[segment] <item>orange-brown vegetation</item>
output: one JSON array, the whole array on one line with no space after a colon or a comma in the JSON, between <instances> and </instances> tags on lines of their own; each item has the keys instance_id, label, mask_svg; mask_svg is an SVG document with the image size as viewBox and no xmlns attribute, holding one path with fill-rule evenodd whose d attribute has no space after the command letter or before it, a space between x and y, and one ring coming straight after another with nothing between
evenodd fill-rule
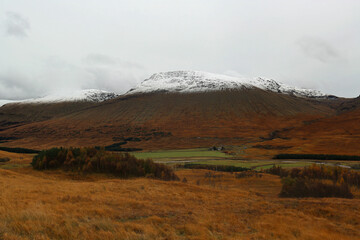
<instances>
[{"instance_id":1,"label":"orange-brown vegetation","mask_svg":"<svg viewBox=\"0 0 360 240\"><path fill-rule=\"evenodd\" d=\"M27 123L46 120L50 119L54 117L58 117L84 109L88 108L92 106L96 105L96 103L87 101L78 101L76 102L69 102L47 103L31 103L25 104L13 103L2 106L0 112L0 129L5 129L12 125L19 125Z\"/></svg>"},{"instance_id":2,"label":"orange-brown vegetation","mask_svg":"<svg viewBox=\"0 0 360 240\"><path fill-rule=\"evenodd\" d=\"M127 153L115 153L107 152L103 149L99 148L52 148L51 149L42 151L34 157L31 164L33 168L39 170L56 169L61 168L70 171L81 173L109 173L121 178L144 177L154 178L164 180L179 180L173 170L169 167L163 164L155 163L150 159L142 160L144 159L138 159Z\"/></svg>"},{"instance_id":3,"label":"orange-brown vegetation","mask_svg":"<svg viewBox=\"0 0 360 240\"><path fill-rule=\"evenodd\" d=\"M268 153L270 155L280 151L275 148L281 146L290 146L291 148L282 151L280 152L293 153L302 153L333 154L360 155L360 110L356 110L347 112L334 116L320 119L316 121L281 132L279 138L261 143L263 145L272 145L276 150L261 150ZM258 149L253 149L253 152L260 150Z\"/></svg>"},{"instance_id":4,"label":"orange-brown vegetation","mask_svg":"<svg viewBox=\"0 0 360 240\"><path fill-rule=\"evenodd\" d=\"M0 108L1 126L0 140L10 138L1 146L22 147L41 150L57 146L103 146L110 145L125 137L140 137L141 141L127 143L123 148L139 148L147 150L204 147L224 145L247 145L242 154L242 158L259 159L265 159L280 153L298 153L352 155L360 155L360 99L336 99L326 100L307 99L265 91L258 89L243 89L241 90L181 94L171 93L158 93L123 96L106 102L79 106L75 102L70 110L67 104L52 105L6 106ZM37 114L32 115L32 108ZM43 116L37 119L36 115Z\"/></svg>"},{"instance_id":5,"label":"orange-brown vegetation","mask_svg":"<svg viewBox=\"0 0 360 240\"><path fill-rule=\"evenodd\" d=\"M283 199L278 197L281 187L280 177L267 174L259 176L252 174L246 177L238 177L234 174L228 173L210 172L206 170L183 170L177 171L178 176L186 182L168 182L144 178L124 180L101 174L89 175L84 176L58 170L37 171L28 167L9 170L0 169L0 239L7 239L322 239L360 239L360 196L358 191L354 191L355 199L326 198L322 199L309 198L299 199L291 198Z\"/></svg>"},{"instance_id":6,"label":"orange-brown vegetation","mask_svg":"<svg viewBox=\"0 0 360 240\"><path fill-rule=\"evenodd\" d=\"M304 121L309 121L331 115L335 113L333 109L325 104L317 101L264 91L259 89L245 89L241 90L182 94L164 94L160 93L124 96L70 113L54 116L46 121L35 122L12 127L2 132L0 136L16 138L11 142L4 144L8 146L21 146L31 148L36 143L36 148L48 148L54 146L77 146L108 145L113 143L115 138L128 137L140 137L142 141L134 143L128 143L130 147L136 146L144 149L183 148L206 146L211 146L216 144L233 145L249 142L259 141L261 137L267 138L272 131L291 127L302 126ZM4 118L11 113L9 109L3 113ZM36 109L42 109L41 105Z\"/></svg>"},{"instance_id":7,"label":"orange-brown vegetation","mask_svg":"<svg viewBox=\"0 0 360 240\"><path fill-rule=\"evenodd\" d=\"M312 165L312 166L301 168L285 169L279 166L274 166L266 171L269 173L274 174L283 178L282 181L283 185L280 196L287 197L337 197L352 198L353 194L351 193L350 186L360 187L360 172L339 167Z\"/></svg>"},{"instance_id":8,"label":"orange-brown vegetation","mask_svg":"<svg viewBox=\"0 0 360 240\"><path fill-rule=\"evenodd\" d=\"M0 151L0 158L7 158L11 160L8 162L0 163L0 167L3 165L9 165L7 164L19 166L25 165L24 166L29 164L32 160L32 159L35 154L27 154L13 153L4 151Z\"/></svg>"}]
</instances>

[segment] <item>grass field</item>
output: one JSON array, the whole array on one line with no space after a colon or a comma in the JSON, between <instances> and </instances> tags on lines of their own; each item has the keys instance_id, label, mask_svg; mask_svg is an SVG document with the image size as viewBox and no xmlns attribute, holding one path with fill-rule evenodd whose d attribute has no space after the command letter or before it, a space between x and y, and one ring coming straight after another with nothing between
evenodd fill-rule
<instances>
[{"instance_id":1,"label":"grass field","mask_svg":"<svg viewBox=\"0 0 360 240\"><path fill-rule=\"evenodd\" d=\"M279 239L340 239L349 240L360 238L360 223L358 219L360 212L359 193L355 199L282 199L277 196L281 188L280 179L276 176L265 174L260 178L252 177L240 179L229 173L213 173L219 176L211 180L205 177L209 170L181 170L177 172L181 179L186 178L188 183L176 182L167 182L143 178L124 180L104 175L91 175L78 178L71 174L60 171L50 171L40 172L29 167L9 170L0 169L0 239L8 240L13 239L124 239L130 240L141 239L145 240L156 239Z\"/></svg>"},{"instance_id":2,"label":"grass field","mask_svg":"<svg viewBox=\"0 0 360 240\"><path fill-rule=\"evenodd\" d=\"M221 165L230 166L251 168L255 170L267 169L271 167L275 164L284 167L302 167L307 166L313 164L308 161L292 161L270 160L232 160L233 156L224 153L219 151L211 151L206 148L199 148L197 149L171 150L162 151L142 152L136 152L130 153L139 158L150 158L157 162L160 162L169 164L173 164L177 162L189 162L198 164L215 165Z\"/></svg>"},{"instance_id":3,"label":"grass field","mask_svg":"<svg viewBox=\"0 0 360 240\"><path fill-rule=\"evenodd\" d=\"M199 149L195 149L173 150L156 151L148 152L132 152L131 154L135 155L138 158L147 159L145 158L150 158L156 160L177 158L192 158L196 157L217 158L225 158L230 156L225 154L219 151L211 151L206 148L197 148Z\"/></svg>"},{"instance_id":4,"label":"grass field","mask_svg":"<svg viewBox=\"0 0 360 240\"><path fill-rule=\"evenodd\" d=\"M199 148L195 149L171 150L163 150L147 152L130 152L138 158L144 158L142 159L150 158L157 162L168 164L187 163L201 164L212 165L220 165L240 167L250 168L254 170L261 170L271 168L274 164L286 168L303 167L311 165L316 163L321 162L331 165L338 165L347 166L351 167L353 165L360 164L356 161L336 161L328 160L324 161L304 159L302 160L278 160L274 159L262 160L246 160L234 159L237 157L242 157L238 155L235 158L233 155L229 155L219 151L211 151L206 148Z\"/></svg>"},{"instance_id":5,"label":"grass field","mask_svg":"<svg viewBox=\"0 0 360 240\"><path fill-rule=\"evenodd\" d=\"M4 162L0 163L0 169L6 169L21 168L29 166L32 159L35 154L23 154L8 152L4 151L0 151L0 158L7 158L12 159L8 162Z\"/></svg>"},{"instance_id":6,"label":"grass field","mask_svg":"<svg viewBox=\"0 0 360 240\"><path fill-rule=\"evenodd\" d=\"M8 240L19 239L134 239L175 239L284 239L342 239L346 240L360 239L360 223L358 219L360 212L360 191L354 188L355 199L340 199L336 198L322 199L309 198L305 199L289 198L285 199L277 197L281 187L280 177L264 174L260 177L235 178L235 174L212 172L212 178L207 177L209 170L180 170L176 172L180 179L187 179L186 183L182 182L168 182L144 178L130 179L125 180L102 174L78 175L74 173L57 170L47 171L35 171L30 165L32 156L15 155L8 164L14 164L18 167L0 170L0 239ZM260 167L259 164L272 164L273 160L265 161L245 161L224 159L213 162L224 164L242 164L249 167ZM206 165L211 161L203 161Z\"/></svg>"},{"instance_id":7,"label":"grass field","mask_svg":"<svg viewBox=\"0 0 360 240\"><path fill-rule=\"evenodd\" d=\"M200 161L193 162L197 164L216 165L221 165L230 166L241 167L250 168L256 170L271 168L274 164L278 166L285 167L301 167L308 166L312 164L311 162L305 162L301 161L295 162L285 162L272 160L266 161L260 161L256 160L252 161L232 160L209 160L201 161L200 159Z\"/></svg>"},{"instance_id":8,"label":"grass field","mask_svg":"<svg viewBox=\"0 0 360 240\"><path fill-rule=\"evenodd\" d=\"M27 164L18 164L14 163L16 164L0 164L0 169L6 169L21 168L28 167L31 165Z\"/></svg>"}]
</instances>

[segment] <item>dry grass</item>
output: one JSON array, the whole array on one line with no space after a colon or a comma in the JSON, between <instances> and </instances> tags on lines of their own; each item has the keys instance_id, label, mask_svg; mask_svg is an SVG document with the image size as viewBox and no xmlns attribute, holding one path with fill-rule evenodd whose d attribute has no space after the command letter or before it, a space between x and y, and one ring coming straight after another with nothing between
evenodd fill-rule
<instances>
[{"instance_id":1,"label":"dry grass","mask_svg":"<svg viewBox=\"0 0 360 240\"><path fill-rule=\"evenodd\" d=\"M281 190L280 178L264 174L262 178L253 177L240 179L229 173L216 173L216 178L205 178L206 170L183 170L176 172L181 179L186 178L188 183L176 182L168 182L146 179L138 179L122 180L103 175L93 175L74 178L74 174L57 171L40 172L33 170L29 167L10 170L0 169L0 239L356 239L360 238L360 204L359 195L354 199L281 199L276 196Z\"/></svg>"}]
</instances>

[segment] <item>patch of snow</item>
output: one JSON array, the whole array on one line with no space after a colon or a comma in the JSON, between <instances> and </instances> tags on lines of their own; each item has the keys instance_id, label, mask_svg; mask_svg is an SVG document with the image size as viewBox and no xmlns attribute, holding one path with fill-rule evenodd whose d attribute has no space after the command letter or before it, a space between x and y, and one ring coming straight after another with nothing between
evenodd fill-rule
<instances>
[{"instance_id":1,"label":"patch of snow","mask_svg":"<svg viewBox=\"0 0 360 240\"><path fill-rule=\"evenodd\" d=\"M11 103L17 102L19 101L13 100L0 100L0 107L6 104Z\"/></svg>"},{"instance_id":2,"label":"patch of snow","mask_svg":"<svg viewBox=\"0 0 360 240\"><path fill-rule=\"evenodd\" d=\"M114 93L101 90L93 89L88 89L86 90L80 90L60 93L56 93L39 98L37 98L22 100L13 101L9 100L0 100L0 106L1 106L7 103L19 103L23 104L36 103L44 103L67 102L85 101L94 102L100 102L112 99L120 95L118 95Z\"/></svg>"},{"instance_id":3,"label":"patch of snow","mask_svg":"<svg viewBox=\"0 0 360 240\"><path fill-rule=\"evenodd\" d=\"M293 95L303 97L325 97L327 96L317 90L297 88L289 86L271 79L260 78L260 77L251 79L247 78L234 77L198 71L173 71L171 72L164 72L155 74L141 83L136 87L128 91L126 94L157 92L180 92L184 93L189 92L195 92L214 91L228 89L255 88L254 87L269 91Z\"/></svg>"},{"instance_id":4,"label":"patch of snow","mask_svg":"<svg viewBox=\"0 0 360 240\"><path fill-rule=\"evenodd\" d=\"M250 82L255 86L264 90L286 94L293 95L300 97L323 98L327 96L321 92L317 90L311 89L307 89L295 87L293 87L271 79L267 79L258 77Z\"/></svg>"}]
</instances>

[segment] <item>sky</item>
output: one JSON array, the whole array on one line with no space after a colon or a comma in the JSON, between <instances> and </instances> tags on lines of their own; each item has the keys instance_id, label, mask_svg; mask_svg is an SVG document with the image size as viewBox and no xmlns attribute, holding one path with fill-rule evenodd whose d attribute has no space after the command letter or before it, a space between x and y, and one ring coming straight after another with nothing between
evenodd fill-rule
<instances>
[{"instance_id":1,"label":"sky","mask_svg":"<svg viewBox=\"0 0 360 240\"><path fill-rule=\"evenodd\" d=\"M94 88L121 93L125 92L156 72L183 70L194 70L245 77L261 77L270 78L294 86L318 89L325 93L346 97L358 97L360 92L360 1L356 0L194 0L34 0L0 0L0 99L23 99L43 96L55 92Z\"/></svg>"}]
</instances>

